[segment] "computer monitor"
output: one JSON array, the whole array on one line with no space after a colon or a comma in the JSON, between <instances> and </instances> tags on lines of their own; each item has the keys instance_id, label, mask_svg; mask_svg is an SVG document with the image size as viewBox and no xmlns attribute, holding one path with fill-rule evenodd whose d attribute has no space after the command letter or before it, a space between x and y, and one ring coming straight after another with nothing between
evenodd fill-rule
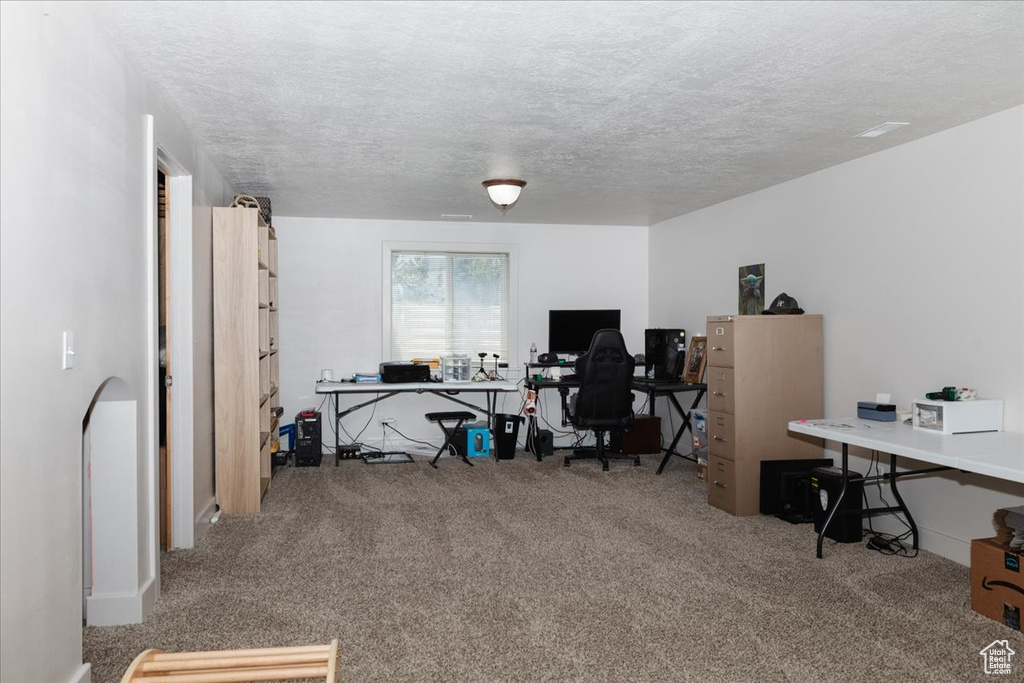
<instances>
[{"instance_id":1,"label":"computer monitor","mask_svg":"<svg viewBox=\"0 0 1024 683\"><path fill-rule=\"evenodd\" d=\"M549 328L548 351L557 354L582 354L588 350L594 333L602 329L620 329L621 311L617 309L606 309L602 310L549 310Z\"/></svg>"}]
</instances>

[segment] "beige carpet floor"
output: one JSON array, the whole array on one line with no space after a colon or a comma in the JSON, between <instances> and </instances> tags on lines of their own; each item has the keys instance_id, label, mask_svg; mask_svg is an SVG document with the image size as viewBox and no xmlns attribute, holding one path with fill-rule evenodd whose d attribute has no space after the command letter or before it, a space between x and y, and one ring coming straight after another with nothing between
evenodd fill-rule
<instances>
[{"instance_id":1,"label":"beige carpet floor","mask_svg":"<svg viewBox=\"0 0 1024 683\"><path fill-rule=\"evenodd\" d=\"M913 559L885 557L857 545L827 544L824 560L815 560L813 528L765 517L735 518L707 506L692 464L677 459L656 477L657 458L646 455L642 468L617 460L606 474L596 462L575 463L566 470L557 456L542 463L521 453L514 461L477 461L475 468L447 458L433 471L422 458L412 465L366 465L355 460L316 468L278 470L261 515L225 517L192 549L163 556L161 597L145 624L84 629L84 659L93 664L93 681L117 681L136 653L151 646L171 651L320 643L340 638L342 681L965 681L984 679L979 651L995 639L1009 639L1021 658L1015 672L1024 672L1024 637L969 610L969 570L928 552Z\"/></svg>"}]
</instances>

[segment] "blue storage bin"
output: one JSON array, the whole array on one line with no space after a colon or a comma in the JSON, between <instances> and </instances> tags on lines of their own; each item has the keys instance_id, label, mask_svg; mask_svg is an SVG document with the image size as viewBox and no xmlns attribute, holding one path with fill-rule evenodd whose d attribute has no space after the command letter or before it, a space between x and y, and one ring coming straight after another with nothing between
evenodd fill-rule
<instances>
[{"instance_id":1,"label":"blue storage bin","mask_svg":"<svg viewBox=\"0 0 1024 683\"><path fill-rule=\"evenodd\" d=\"M466 432L466 453L468 457L485 457L490 455L490 431L486 422L476 422L463 425Z\"/></svg>"}]
</instances>

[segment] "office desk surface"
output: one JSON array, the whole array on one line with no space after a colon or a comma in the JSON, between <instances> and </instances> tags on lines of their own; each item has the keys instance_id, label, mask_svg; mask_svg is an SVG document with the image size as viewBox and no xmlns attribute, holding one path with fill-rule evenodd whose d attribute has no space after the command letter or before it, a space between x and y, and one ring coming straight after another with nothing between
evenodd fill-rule
<instances>
[{"instance_id":1,"label":"office desk surface","mask_svg":"<svg viewBox=\"0 0 1024 683\"><path fill-rule=\"evenodd\" d=\"M789 431L865 448L1006 480L1024 483L1024 433L1004 432L991 432L945 435L914 428L901 422L879 422L854 418L799 420L788 423Z\"/></svg>"},{"instance_id":2,"label":"office desk surface","mask_svg":"<svg viewBox=\"0 0 1024 683\"><path fill-rule=\"evenodd\" d=\"M361 382L363 383L318 381L316 385L316 393L320 394L343 393L380 393L403 392L423 393L476 392L508 392L517 391L517 383L505 381L459 382L435 382L391 383Z\"/></svg>"}]
</instances>

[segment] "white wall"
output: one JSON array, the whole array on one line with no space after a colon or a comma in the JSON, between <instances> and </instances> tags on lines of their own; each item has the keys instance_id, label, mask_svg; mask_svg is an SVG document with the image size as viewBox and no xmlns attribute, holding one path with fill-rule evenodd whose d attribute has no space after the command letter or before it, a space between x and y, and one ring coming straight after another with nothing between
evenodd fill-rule
<instances>
[{"instance_id":1,"label":"white wall","mask_svg":"<svg viewBox=\"0 0 1024 683\"><path fill-rule=\"evenodd\" d=\"M458 224L406 221L387 221L274 217L279 241L281 380L284 421L289 423L299 409L320 405L320 397L313 393L322 368L332 368L336 378L350 377L353 372L375 370L382 359L382 301L382 248L385 241L516 245L518 257L518 339L510 340L514 352L508 377L521 380L531 341L546 351L548 309L621 308L623 333L630 352L642 352L647 312L647 227L638 227L488 223ZM409 437L439 444L440 430L422 417L428 411L462 409L455 404L437 397L401 396L379 403L374 421L359 440L380 447L382 433L378 417L397 417L396 427ZM345 418L345 427L354 435L370 417L369 408ZM559 427L558 394L545 391L546 415ZM520 395L512 394L499 403L499 410L519 413ZM325 423L325 441L333 444L333 435Z\"/></svg>"},{"instance_id":2,"label":"white wall","mask_svg":"<svg viewBox=\"0 0 1024 683\"><path fill-rule=\"evenodd\" d=\"M982 396L1004 398L1006 430L1024 430L1024 154L1024 108L1020 107L653 226L650 235L651 325L680 321L689 330L703 330L706 315L736 313L738 266L766 263L766 301L783 291L796 298L807 312L825 314L825 413L830 416L854 415L856 400L872 400L877 392L889 392L898 406L905 409L912 398L947 385L976 387ZM991 515L998 507L1023 503L1024 487L967 474L923 477L899 486L922 531L924 547L967 564L969 539L992 536Z\"/></svg>"},{"instance_id":3,"label":"white wall","mask_svg":"<svg viewBox=\"0 0 1024 683\"><path fill-rule=\"evenodd\" d=\"M120 377L139 404L138 449L143 478L155 488L140 492L150 516L142 530L146 553L144 571L157 580L155 462L155 328L148 325L149 288L155 261L148 256L145 196L155 190L145 184L146 137L143 116L154 115L156 141L193 175L193 203L223 203L231 194L225 182L193 144L184 127L135 70L122 50L112 44L87 5L78 3L3 3L0 7L0 72L4 89L0 101L0 317L0 423L0 680L88 680L81 649L81 474L83 418L97 389L106 378ZM60 370L61 330L73 330L78 352L73 370ZM196 234L208 240L209 228Z\"/></svg>"}]
</instances>

